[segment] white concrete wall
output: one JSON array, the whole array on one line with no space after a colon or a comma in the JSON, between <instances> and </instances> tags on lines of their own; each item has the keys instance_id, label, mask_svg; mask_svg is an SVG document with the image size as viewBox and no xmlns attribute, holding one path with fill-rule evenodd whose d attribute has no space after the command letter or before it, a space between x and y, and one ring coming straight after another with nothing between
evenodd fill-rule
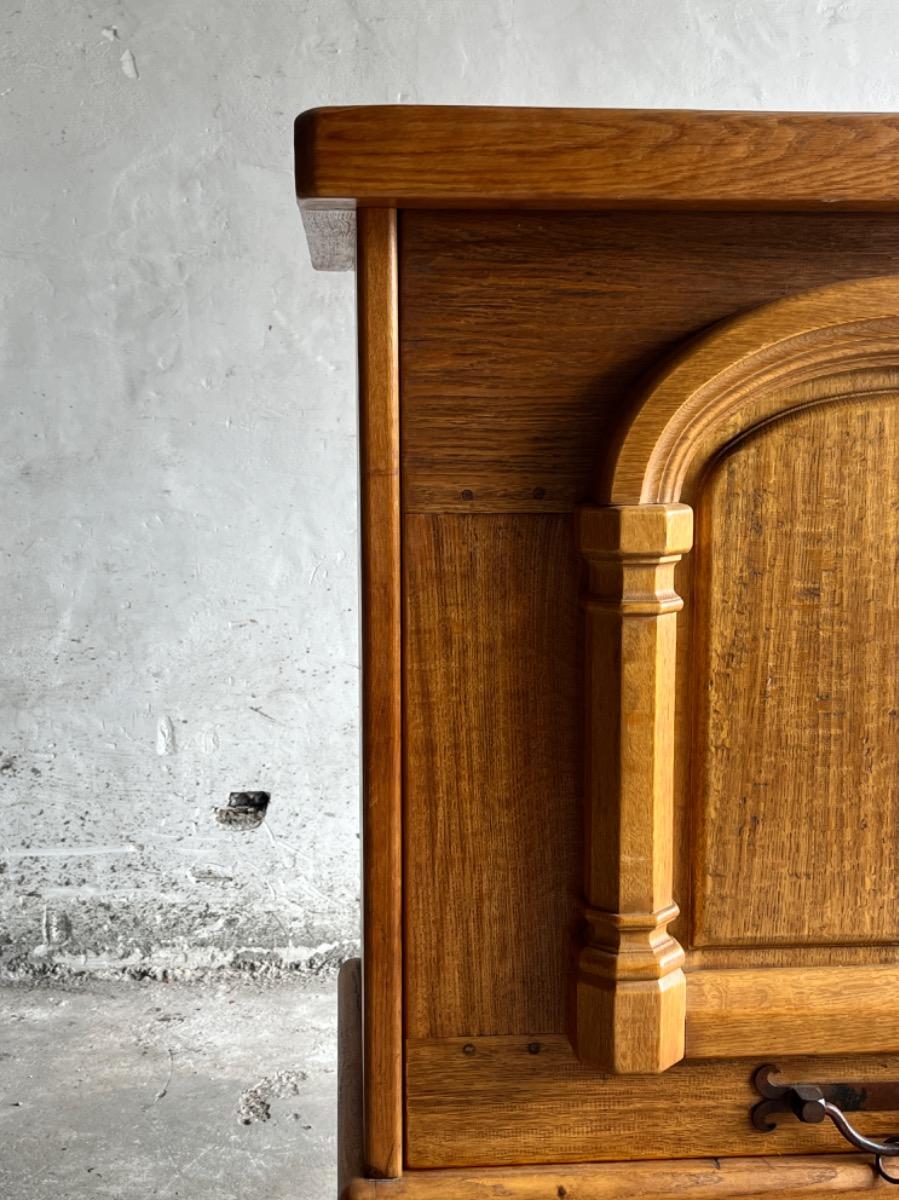
<instances>
[{"instance_id":1,"label":"white concrete wall","mask_svg":"<svg viewBox=\"0 0 899 1200\"><path fill-rule=\"evenodd\" d=\"M318 972L352 951L357 925L357 653L353 280L310 271L292 193L291 122L299 109L326 103L414 102L804 109L899 109L899 4L892 0L57 0L1 0L0 9L2 428L0 735L0 950L12 975L74 969L142 974L231 965ZM239 787L271 790L269 818L254 834L230 834L215 823L212 809Z\"/></svg>"}]
</instances>

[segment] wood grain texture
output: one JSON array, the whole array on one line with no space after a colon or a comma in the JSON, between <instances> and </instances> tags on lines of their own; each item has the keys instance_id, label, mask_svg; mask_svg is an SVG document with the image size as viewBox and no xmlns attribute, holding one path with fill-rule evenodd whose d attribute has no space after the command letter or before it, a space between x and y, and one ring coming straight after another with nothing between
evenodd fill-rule
<instances>
[{"instance_id":1,"label":"wood grain texture","mask_svg":"<svg viewBox=\"0 0 899 1200\"><path fill-rule=\"evenodd\" d=\"M692 731L692 764L681 775L693 794L690 849L693 861L690 948L790 947L781 960L785 1012L770 999L778 993L778 971L722 972L688 988L688 1030L695 1016L713 1017L714 1029L694 1040L687 1053L734 1055L789 1049L832 1054L842 1049L890 1050L896 1034L879 989L890 973L840 966L847 944L895 946L898 934L892 845L899 789L894 781L898 696L894 670L899 639L899 595L895 582L899 551L895 465L899 448L899 279L886 277L827 287L740 317L691 345L648 386L619 446L603 496L647 505L690 499L699 514L700 537L691 575L691 653L680 661L681 725ZM829 973L790 955L798 948L838 948ZM722 967L751 967L751 960L732 956ZM691 1010L705 999L715 1001L702 1015Z\"/></svg>"},{"instance_id":2,"label":"wood grain texture","mask_svg":"<svg viewBox=\"0 0 899 1200\"><path fill-rule=\"evenodd\" d=\"M754 1057L758 1062L791 1054L861 1054L899 1051L899 1007L896 1003L899 969L895 965L696 970L687 975L687 1055L692 1058ZM864 1079L871 1067L868 1062L862 1068Z\"/></svg>"},{"instance_id":3,"label":"wood grain texture","mask_svg":"<svg viewBox=\"0 0 899 1200\"><path fill-rule=\"evenodd\" d=\"M820 1156L775 1160L763 1158L714 1159L687 1159L675 1162L597 1164L497 1169L410 1171L400 1181L355 1180L343 1200L498 1200L563 1200L566 1196L574 1200L704 1200L711 1195L729 1200L751 1200L758 1197L792 1197L816 1200L823 1196L839 1195L846 1200L861 1200L889 1185L878 1184L868 1161L850 1155Z\"/></svg>"},{"instance_id":4,"label":"wood grain texture","mask_svg":"<svg viewBox=\"0 0 899 1200\"><path fill-rule=\"evenodd\" d=\"M579 1058L607 1071L636 1074L663 1071L683 1057L685 1005L684 952L667 928L679 913L672 895L674 811L673 806L676 622L682 602L674 589L674 568L692 543L692 511L685 505L636 505L627 507L583 507L577 514L578 546L590 569L586 612L586 692L587 730L585 820L585 928L573 968L572 1038Z\"/></svg>"},{"instance_id":5,"label":"wood grain texture","mask_svg":"<svg viewBox=\"0 0 899 1200\"><path fill-rule=\"evenodd\" d=\"M607 451L610 426L630 401L636 377L677 341L707 323L796 289L895 269L899 248L895 219L872 217L712 215L405 213L402 219L402 334L405 612L406 964L409 1162L421 1167L623 1157L637 1153L742 1155L758 1151L759 1135L746 1127L748 1062L698 1058L752 1052L757 1044L835 1054L876 1048L864 1037L881 1022L882 1050L894 1048L887 973L873 981L863 966L897 954L896 945L824 945L807 934L804 945L716 944L696 948L688 983L696 999L686 1032L697 1058L658 1077L607 1077L578 1064L563 1036L565 953L576 876L580 708L576 567L565 513L588 492L593 464ZM702 468L728 441L782 408L815 402L814 417L863 391L868 405L898 387L895 282L880 280L809 301L810 337L784 355L782 309L751 367L764 381L739 412L693 439L695 472L678 475L692 504L702 492ZM834 1133L797 1126L764 1140L769 1155L840 1149ZM827 1060L840 1078L895 1077L899 1059L882 1055ZM691 812L685 804L676 841L689 868ZM799 476L813 490L815 451L805 443ZM837 828L844 847L851 843L852 806L843 804ZM707 597L688 571L687 595L700 613ZM481 1034L516 1034L515 1047L482 1045ZM872 1115L868 1132L891 1132L893 1118ZM750 971L772 952L783 971ZM730 937L742 918L731 910L720 915ZM858 553L870 565L876 542L864 539ZM695 657L689 647L679 662L692 674ZM850 962L829 975L807 969ZM789 524L779 527L782 544L792 545ZM470 1177L475 1188L491 1176L486 1170ZM734 524L728 536L739 543L745 530ZM753 875L760 911L766 893ZM855 1040L836 1040L848 1022ZM858 875L847 890L862 896Z\"/></svg>"},{"instance_id":6,"label":"wood grain texture","mask_svg":"<svg viewBox=\"0 0 899 1200\"><path fill-rule=\"evenodd\" d=\"M899 117L884 114L707 112L647 110L452 107L399 105L313 109L298 116L295 129L297 194L302 198L353 198L361 205L453 207L457 205L626 207L810 209L899 209Z\"/></svg>"},{"instance_id":7,"label":"wood grain texture","mask_svg":"<svg viewBox=\"0 0 899 1200\"><path fill-rule=\"evenodd\" d=\"M566 511L592 498L597 464L608 454L611 432L631 407L640 380L686 339L712 323L803 289L899 270L899 224L894 217L778 214L488 213L403 212L400 223L404 506L407 511Z\"/></svg>"},{"instance_id":8,"label":"wood grain texture","mask_svg":"<svg viewBox=\"0 0 899 1200\"><path fill-rule=\"evenodd\" d=\"M406 1024L412 1037L491 1033L537 1028L565 1029L565 980L577 891L581 778L581 724L568 719L580 706L578 568L569 518L532 514L528 516L410 516L405 519L406 701Z\"/></svg>"},{"instance_id":9,"label":"wood grain texture","mask_svg":"<svg viewBox=\"0 0 899 1200\"><path fill-rule=\"evenodd\" d=\"M772 947L743 945L732 947L690 948L686 953L691 971L738 969L753 967L798 966L814 967L821 966L835 966L848 967L899 964L899 944L895 943L835 945L781 945Z\"/></svg>"},{"instance_id":10,"label":"wood grain texture","mask_svg":"<svg viewBox=\"0 0 899 1200\"><path fill-rule=\"evenodd\" d=\"M358 300L361 578L362 824L363 853L364 1143L366 1168L370 1176L397 1177L402 1169L402 821L401 671L402 647L396 214L387 208L358 215Z\"/></svg>"},{"instance_id":11,"label":"wood grain texture","mask_svg":"<svg viewBox=\"0 0 899 1200\"><path fill-rule=\"evenodd\" d=\"M728 443L781 412L849 389L844 380L851 374L876 372L879 380L899 372L899 275L886 276L843 282L805 292L736 317L682 349L638 393L632 418L621 428L615 450L602 461L596 499L601 503L623 504L675 502L690 493L693 476Z\"/></svg>"},{"instance_id":12,"label":"wood grain texture","mask_svg":"<svg viewBox=\"0 0 899 1200\"><path fill-rule=\"evenodd\" d=\"M803 1125L791 1118L781 1122L773 1134L761 1134L750 1124L748 1112L757 1099L750 1081L757 1060L687 1061L655 1076L604 1075L581 1063L564 1037L534 1034L516 1038L457 1039L407 1043L409 1168L441 1167L702 1156L779 1155L840 1152L847 1145L833 1127ZM861 1078L871 1081L896 1079L899 1066L897 1054L863 1058L840 1056L779 1059L785 1079L824 1082ZM896 1113L856 1113L864 1131L883 1134L895 1131Z\"/></svg>"},{"instance_id":13,"label":"wood grain texture","mask_svg":"<svg viewBox=\"0 0 899 1200\"><path fill-rule=\"evenodd\" d=\"M716 464L697 501L700 523L694 591L701 634L694 744L696 819L693 934L694 946L869 943L899 941L899 896L894 849L899 828L899 672L899 393L862 395L795 411L740 442Z\"/></svg>"}]
</instances>

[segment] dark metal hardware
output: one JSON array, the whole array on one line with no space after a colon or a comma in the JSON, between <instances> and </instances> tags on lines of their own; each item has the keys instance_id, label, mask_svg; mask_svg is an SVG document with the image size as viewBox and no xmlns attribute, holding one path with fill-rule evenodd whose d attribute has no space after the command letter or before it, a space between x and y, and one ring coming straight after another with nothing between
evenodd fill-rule
<instances>
[{"instance_id":1,"label":"dark metal hardware","mask_svg":"<svg viewBox=\"0 0 899 1200\"><path fill-rule=\"evenodd\" d=\"M884 1168L882 1158L899 1157L899 1137L878 1141L865 1137L852 1126L843 1111L886 1111L899 1110L899 1083L843 1084L777 1084L772 1077L780 1073L775 1064L764 1064L754 1072L753 1083L758 1094L764 1098L751 1109L752 1124L761 1132L771 1132L777 1128L771 1117L778 1113L791 1113L803 1123L821 1123L825 1118L830 1120L845 1139L858 1149L875 1156L874 1167L878 1175L889 1183L899 1184L899 1176L891 1176Z\"/></svg>"}]
</instances>

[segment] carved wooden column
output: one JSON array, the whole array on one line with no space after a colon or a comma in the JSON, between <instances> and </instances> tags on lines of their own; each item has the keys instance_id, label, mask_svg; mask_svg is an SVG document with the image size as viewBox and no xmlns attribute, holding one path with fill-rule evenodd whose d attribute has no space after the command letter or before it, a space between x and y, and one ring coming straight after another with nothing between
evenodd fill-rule
<instances>
[{"instance_id":1,"label":"carved wooden column","mask_svg":"<svg viewBox=\"0 0 899 1200\"><path fill-rule=\"evenodd\" d=\"M685 993L684 952L666 928L679 912L672 896L673 752L676 619L682 604L672 585L675 565L692 544L692 509L682 504L587 507L578 512L578 544L590 567L587 607L587 772L585 806L585 934L576 961L573 1038L580 1058L605 1070L621 1074L661 1072L684 1056Z\"/></svg>"}]
</instances>

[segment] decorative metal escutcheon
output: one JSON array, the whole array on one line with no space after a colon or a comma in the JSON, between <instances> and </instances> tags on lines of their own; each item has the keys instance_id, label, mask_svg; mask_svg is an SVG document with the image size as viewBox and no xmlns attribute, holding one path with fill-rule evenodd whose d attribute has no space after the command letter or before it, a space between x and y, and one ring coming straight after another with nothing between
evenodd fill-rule
<instances>
[{"instance_id":1,"label":"decorative metal escutcheon","mask_svg":"<svg viewBox=\"0 0 899 1200\"><path fill-rule=\"evenodd\" d=\"M750 1115L753 1126L761 1132L770 1133L777 1127L772 1117L780 1113L790 1113L804 1123L819 1123L828 1118L848 1142L861 1151L874 1155L874 1167L878 1175L891 1184L899 1184L899 1176L890 1175L883 1166L883 1158L899 1157L899 1137L878 1141L865 1137L854 1128L845 1115L845 1111L899 1111L899 1082L853 1083L805 1083L783 1084L774 1082L773 1077L781 1073L775 1064L763 1064L753 1073L753 1085L762 1099L753 1106Z\"/></svg>"}]
</instances>

